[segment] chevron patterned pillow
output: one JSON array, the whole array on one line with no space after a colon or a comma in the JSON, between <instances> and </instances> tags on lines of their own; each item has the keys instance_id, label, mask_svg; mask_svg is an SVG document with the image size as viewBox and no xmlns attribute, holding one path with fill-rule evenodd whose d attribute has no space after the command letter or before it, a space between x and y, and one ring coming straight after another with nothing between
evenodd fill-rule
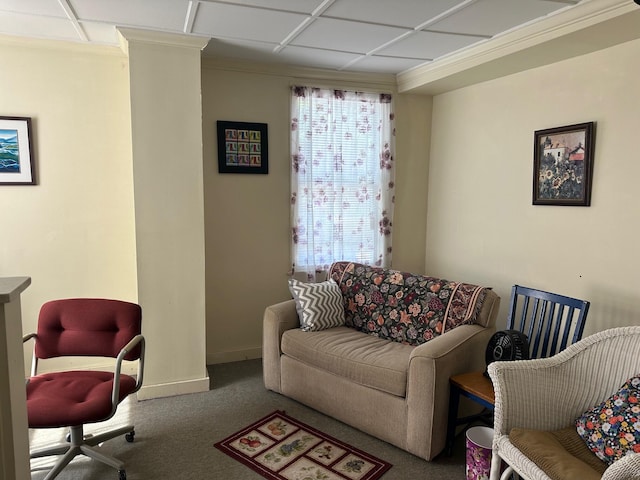
<instances>
[{"instance_id":1,"label":"chevron patterned pillow","mask_svg":"<svg viewBox=\"0 0 640 480\"><path fill-rule=\"evenodd\" d=\"M318 331L337 326L344 325L345 318L343 298L340 288L333 279L319 283L305 283L291 278L288 283L290 291L296 303L296 307L302 330L307 331Z\"/></svg>"}]
</instances>

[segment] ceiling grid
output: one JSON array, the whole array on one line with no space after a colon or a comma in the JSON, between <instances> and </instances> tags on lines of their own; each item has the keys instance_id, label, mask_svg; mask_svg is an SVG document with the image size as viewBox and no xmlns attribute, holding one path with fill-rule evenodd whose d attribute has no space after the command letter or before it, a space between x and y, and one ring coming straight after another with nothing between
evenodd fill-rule
<instances>
[{"instance_id":1,"label":"ceiling grid","mask_svg":"<svg viewBox=\"0 0 640 480\"><path fill-rule=\"evenodd\" d=\"M397 74L426 65L443 57L485 42L502 33L575 7L581 3L599 0L286 0L30 0L0 0L0 34L114 46L119 43L115 27L135 28L170 33L204 36L212 38L202 55L347 71Z\"/></svg>"}]
</instances>

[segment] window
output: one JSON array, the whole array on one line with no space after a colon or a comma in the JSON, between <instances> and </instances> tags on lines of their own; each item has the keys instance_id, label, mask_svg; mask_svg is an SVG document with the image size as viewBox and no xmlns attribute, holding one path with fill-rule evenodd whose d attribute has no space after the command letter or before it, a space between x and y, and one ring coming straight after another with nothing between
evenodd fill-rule
<instances>
[{"instance_id":1,"label":"window","mask_svg":"<svg viewBox=\"0 0 640 480\"><path fill-rule=\"evenodd\" d=\"M292 88L291 133L291 214L292 236L292 270L294 274L305 273L308 280L314 280L316 273L327 271L332 261L345 260L386 267L390 264L394 185L393 118L391 107L391 95L331 90L297 86Z\"/></svg>"}]
</instances>

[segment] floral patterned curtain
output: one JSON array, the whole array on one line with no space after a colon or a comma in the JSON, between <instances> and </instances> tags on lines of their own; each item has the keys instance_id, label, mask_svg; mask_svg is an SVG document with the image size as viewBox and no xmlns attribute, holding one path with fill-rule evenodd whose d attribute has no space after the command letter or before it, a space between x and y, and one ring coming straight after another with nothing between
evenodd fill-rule
<instances>
[{"instance_id":1,"label":"floral patterned curtain","mask_svg":"<svg viewBox=\"0 0 640 480\"><path fill-rule=\"evenodd\" d=\"M291 119L291 181L292 275L311 281L321 280L333 261L345 260L385 267L391 263L394 190L394 118L392 110L391 95L344 91L295 86L292 90Z\"/></svg>"}]
</instances>

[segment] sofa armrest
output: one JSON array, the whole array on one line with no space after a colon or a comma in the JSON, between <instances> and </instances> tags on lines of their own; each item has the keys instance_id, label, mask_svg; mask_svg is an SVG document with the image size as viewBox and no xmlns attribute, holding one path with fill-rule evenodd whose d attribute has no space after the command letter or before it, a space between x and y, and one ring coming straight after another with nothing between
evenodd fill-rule
<instances>
[{"instance_id":1,"label":"sofa armrest","mask_svg":"<svg viewBox=\"0 0 640 480\"><path fill-rule=\"evenodd\" d=\"M297 314L294 300L288 300L277 304L269 306L265 309L263 320L263 347L262 351L263 359L263 373L264 383L266 388L277 392L281 392L280 382L281 378L280 372L281 340L282 336L285 331L299 327L299 320Z\"/></svg>"},{"instance_id":2,"label":"sofa armrest","mask_svg":"<svg viewBox=\"0 0 640 480\"><path fill-rule=\"evenodd\" d=\"M408 411L407 440L409 445L420 444L417 439L427 437L432 439L429 452L411 452L425 458L432 458L444 449L446 441L447 419L449 404L449 378L453 375L466 372L484 370L486 344L496 329L483 327L479 325L462 325L415 348L410 356L408 373L406 402Z\"/></svg>"},{"instance_id":3,"label":"sofa armrest","mask_svg":"<svg viewBox=\"0 0 640 480\"><path fill-rule=\"evenodd\" d=\"M496 321L501 301L500 297L492 289L487 290L485 298L480 311L476 319L475 323L482 326L490 328L495 328Z\"/></svg>"}]
</instances>

